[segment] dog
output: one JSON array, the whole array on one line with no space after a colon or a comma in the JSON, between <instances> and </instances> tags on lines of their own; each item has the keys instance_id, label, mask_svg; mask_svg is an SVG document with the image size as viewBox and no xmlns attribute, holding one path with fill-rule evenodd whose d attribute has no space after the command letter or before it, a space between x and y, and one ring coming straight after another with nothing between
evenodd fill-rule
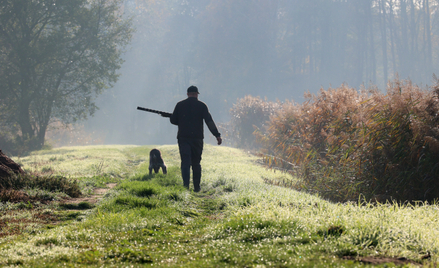
<instances>
[{"instance_id":1,"label":"dog","mask_svg":"<svg viewBox=\"0 0 439 268\"><path fill-rule=\"evenodd\" d=\"M167 174L167 168L162 158L161 153L158 149L152 149L150 152L149 171L149 173L151 176L153 169L155 173L158 173L161 167L162 169L163 174Z\"/></svg>"}]
</instances>

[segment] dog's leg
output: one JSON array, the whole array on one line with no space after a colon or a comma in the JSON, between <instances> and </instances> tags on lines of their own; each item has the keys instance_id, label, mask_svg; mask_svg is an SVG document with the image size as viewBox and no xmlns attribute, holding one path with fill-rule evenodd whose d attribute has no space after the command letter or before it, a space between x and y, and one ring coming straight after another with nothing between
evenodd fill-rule
<instances>
[{"instance_id":1,"label":"dog's leg","mask_svg":"<svg viewBox=\"0 0 439 268\"><path fill-rule=\"evenodd\" d=\"M167 168L165 164L161 164L163 165L161 166L163 174L167 174Z\"/></svg>"}]
</instances>

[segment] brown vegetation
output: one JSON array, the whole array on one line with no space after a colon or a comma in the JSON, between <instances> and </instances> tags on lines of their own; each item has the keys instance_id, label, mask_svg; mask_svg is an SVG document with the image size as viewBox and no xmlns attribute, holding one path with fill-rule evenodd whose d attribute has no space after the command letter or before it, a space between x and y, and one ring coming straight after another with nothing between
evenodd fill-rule
<instances>
[{"instance_id":1,"label":"brown vegetation","mask_svg":"<svg viewBox=\"0 0 439 268\"><path fill-rule=\"evenodd\" d=\"M439 81L429 89L423 89L407 81L396 80L388 85L387 92L383 93L374 88L358 91L345 85L335 89L322 90L316 95L306 94L307 101L302 104L286 102L270 120L268 131L257 133L258 140L262 145L267 164L292 172L304 179L301 183L288 185L297 189L304 189L335 201L357 200L361 195L369 199L375 196L391 196L388 200L407 201L421 200L426 201L435 201L439 196L439 142Z\"/></svg>"},{"instance_id":2,"label":"brown vegetation","mask_svg":"<svg viewBox=\"0 0 439 268\"><path fill-rule=\"evenodd\" d=\"M12 175L8 177L3 178L0 181L0 190L17 190L17 191L28 188L35 189L39 189L46 190L52 192L61 192L66 194L71 197L79 197L81 194L77 181L72 181L64 177L60 176L36 176L25 174L27 175Z\"/></svg>"},{"instance_id":3,"label":"brown vegetation","mask_svg":"<svg viewBox=\"0 0 439 268\"><path fill-rule=\"evenodd\" d=\"M376 256L355 257L353 256L344 256L343 259L348 260L352 260L357 261L364 264L378 265L394 263L392 264L396 265L401 266L409 264L420 266L420 263L408 259L403 257L396 257Z\"/></svg>"},{"instance_id":4,"label":"brown vegetation","mask_svg":"<svg viewBox=\"0 0 439 268\"><path fill-rule=\"evenodd\" d=\"M24 218L23 217L19 218L15 217L14 211L7 212L0 217L0 238L7 236L16 235L22 234L30 225L34 227L38 225L45 226L50 226L50 224L55 224L59 221L59 217L52 213L44 212L40 210L30 210L28 217Z\"/></svg>"},{"instance_id":5,"label":"brown vegetation","mask_svg":"<svg viewBox=\"0 0 439 268\"><path fill-rule=\"evenodd\" d=\"M12 174L19 174L24 175L25 173L21 167L0 150L0 180L1 180L6 177L8 177Z\"/></svg>"},{"instance_id":6,"label":"brown vegetation","mask_svg":"<svg viewBox=\"0 0 439 268\"><path fill-rule=\"evenodd\" d=\"M15 202L46 201L36 197L31 197L23 191L23 189L30 188L35 188L55 192L62 192L72 197L78 197L82 194L76 181L71 181L61 176L35 176L30 174L26 174L20 166L7 156L0 151L0 202Z\"/></svg>"}]
</instances>

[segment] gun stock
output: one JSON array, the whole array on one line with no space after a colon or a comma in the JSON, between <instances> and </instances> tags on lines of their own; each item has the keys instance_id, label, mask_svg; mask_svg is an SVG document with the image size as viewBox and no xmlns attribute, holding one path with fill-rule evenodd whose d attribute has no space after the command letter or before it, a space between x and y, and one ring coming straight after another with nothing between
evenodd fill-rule
<instances>
[{"instance_id":1,"label":"gun stock","mask_svg":"<svg viewBox=\"0 0 439 268\"><path fill-rule=\"evenodd\" d=\"M171 117L172 114L170 113L165 112L151 109L142 107L137 107L138 110L140 110L153 113L159 114L163 117Z\"/></svg>"}]
</instances>

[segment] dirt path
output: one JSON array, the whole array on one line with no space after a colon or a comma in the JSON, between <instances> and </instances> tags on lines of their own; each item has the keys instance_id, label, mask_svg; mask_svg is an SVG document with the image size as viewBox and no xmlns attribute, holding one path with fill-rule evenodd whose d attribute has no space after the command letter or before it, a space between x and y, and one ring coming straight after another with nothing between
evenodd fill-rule
<instances>
[{"instance_id":1,"label":"dirt path","mask_svg":"<svg viewBox=\"0 0 439 268\"><path fill-rule=\"evenodd\" d=\"M64 201L63 203L68 204L78 204L82 202L87 202L91 204L94 204L98 202L105 194L107 192L111 189L112 189L118 184L114 183L110 183L106 184L107 188L96 188L93 190L93 194L90 196L76 198L72 198Z\"/></svg>"}]
</instances>

